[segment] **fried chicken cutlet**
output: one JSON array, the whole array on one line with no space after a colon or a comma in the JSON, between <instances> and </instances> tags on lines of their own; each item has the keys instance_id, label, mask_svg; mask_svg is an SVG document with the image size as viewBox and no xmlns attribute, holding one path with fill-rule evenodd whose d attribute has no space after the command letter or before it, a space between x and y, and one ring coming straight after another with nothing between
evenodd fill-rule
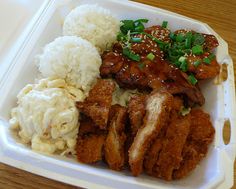
<instances>
[{"instance_id":1,"label":"fried chicken cutlet","mask_svg":"<svg viewBox=\"0 0 236 189\"><path fill-rule=\"evenodd\" d=\"M96 125L101 129L106 129L109 116L109 111L111 106L112 100L112 94L115 88L115 83L111 80L105 80L101 79L99 80L98 80L94 87L90 90L89 95L85 100L84 102L76 102L76 105L79 110L87 116L91 118L95 124Z\"/></svg>"},{"instance_id":2,"label":"fried chicken cutlet","mask_svg":"<svg viewBox=\"0 0 236 189\"><path fill-rule=\"evenodd\" d=\"M167 92L155 91L148 96L147 96L145 104L146 113L142 127L139 129L129 150L129 163L131 171L134 176L137 176L142 172L143 168L143 162L146 152L153 141L158 135L162 127L168 119L170 111L172 106L173 100L173 96Z\"/></svg>"},{"instance_id":3,"label":"fried chicken cutlet","mask_svg":"<svg viewBox=\"0 0 236 189\"><path fill-rule=\"evenodd\" d=\"M172 180L172 174L174 169L178 169L180 165L180 163L182 159L182 153L183 147L185 144L189 132L191 120L189 115L185 116L179 115L175 114L177 115L172 115L170 124L168 128L167 127L166 135L163 139L163 145L159 155L158 159L154 168L153 167L153 171L152 175L166 180Z\"/></svg>"},{"instance_id":4,"label":"fried chicken cutlet","mask_svg":"<svg viewBox=\"0 0 236 189\"><path fill-rule=\"evenodd\" d=\"M182 156L183 154L183 159L181 162L180 167L176 170L174 171L173 178L175 179L179 179L185 177L188 173L194 169L201 160L202 158L206 156L208 149L208 145L212 142L214 138L215 130L211 123L209 114L205 113L203 110L199 109L194 109L190 112L191 120L190 132L189 134L185 145L184 146Z\"/></svg>"},{"instance_id":5,"label":"fried chicken cutlet","mask_svg":"<svg viewBox=\"0 0 236 189\"><path fill-rule=\"evenodd\" d=\"M153 175L153 168L157 162L158 158L159 158L159 154L163 146L166 136L166 132L168 128L171 123L171 117L173 120L173 117L177 117L177 113L178 115L180 111L183 106L183 101L180 97L176 96L174 98L172 109L169 118L166 122L164 126L162 128L158 136L152 144L148 150L145 156L144 163L145 172L150 175Z\"/></svg>"},{"instance_id":6,"label":"fried chicken cutlet","mask_svg":"<svg viewBox=\"0 0 236 189\"><path fill-rule=\"evenodd\" d=\"M95 125L91 119L85 116L82 116L82 118L80 121L80 125L76 148L77 152L77 158L80 162L89 164L90 163L94 163L99 161L102 160L103 154L103 148L106 136L106 133L95 126Z\"/></svg>"},{"instance_id":7,"label":"fried chicken cutlet","mask_svg":"<svg viewBox=\"0 0 236 189\"><path fill-rule=\"evenodd\" d=\"M125 127L127 119L127 110L126 108L119 105L113 105L111 108L110 113L110 117L108 133L105 142L104 149L105 159L111 169L119 171L123 168L125 159L125 150L124 146L126 138L125 131Z\"/></svg>"}]
</instances>

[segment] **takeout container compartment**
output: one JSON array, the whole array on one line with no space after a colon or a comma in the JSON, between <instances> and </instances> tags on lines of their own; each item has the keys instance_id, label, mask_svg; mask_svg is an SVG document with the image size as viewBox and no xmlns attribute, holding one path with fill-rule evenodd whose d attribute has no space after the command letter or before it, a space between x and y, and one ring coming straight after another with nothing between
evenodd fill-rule
<instances>
[{"instance_id":1,"label":"takeout container compartment","mask_svg":"<svg viewBox=\"0 0 236 189\"><path fill-rule=\"evenodd\" d=\"M127 1L105 0L101 1L95 0L53 0L45 3L40 15L32 26L29 35L25 36L24 40L20 45L14 59L10 62L8 71L4 72L4 76L0 84L0 107L1 111L0 116L0 131L1 135L0 140L0 161L2 162L33 173L73 185L89 188L169 188L230 188L233 184L233 165L235 157L236 143L235 116L236 108L234 86L233 61L228 54L228 47L226 42L207 25L203 23L168 11L137 3ZM94 166L82 164L75 159L63 157L56 155L44 155L33 151L28 147L20 143L10 131L8 121L10 117L10 111L16 104L16 97L19 91L28 83L33 83L39 74L36 64L34 62L34 56L42 52L42 48L57 37L62 35L62 25L65 17L72 9L81 4L88 4L86 3L94 4L95 3L105 8L109 9L121 19L128 19L147 18L150 20L147 26L157 24L161 24L163 20L167 20L171 31L183 28L192 29L201 32L214 34L218 38L220 45L216 51L217 59L220 64L226 63L228 68L228 79L219 85L215 85L213 80L206 81L201 87L203 93L206 98L206 103L202 108L211 115L212 122L216 130L215 140L210 147L206 158L204 158L193 172L187 177L177 181L168 182L148 176L144 174L138 177L134 177L127 171L117 172L109 170L107 166L101 163ZM222 138L222 132L225 119L229 119L231 123L231 137L229 145L225 145Z\"/></svg>"}]
</instances>

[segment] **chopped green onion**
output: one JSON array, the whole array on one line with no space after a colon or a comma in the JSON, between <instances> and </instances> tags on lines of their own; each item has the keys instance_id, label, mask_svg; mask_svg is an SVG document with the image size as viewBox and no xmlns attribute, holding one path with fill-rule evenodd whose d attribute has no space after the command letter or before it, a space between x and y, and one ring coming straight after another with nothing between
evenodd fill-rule
<instances>
[{"instance_id":1,"label":"chopped green onion","mask_svg":"<svg viewBox=\"0 0 236 189\"><path fill-rule=\"evenodd\" d=\"M203 47L200 45L196 45L192 47L192 53L195 55L201 55L203 52Z\"/></svg>"},{"instance_id":2,"label":"chopped green onion","mask_svg":"<svg viewBox=\"0 0 236 189\"><path fill-rule=\"evenodd\" d=\"M123 34L127 34L129 30L130 31L134 31L135 27L134 21L132 20L122 20L122 22L121 20L122 24L120 28L120 29Z\"/></svg>"},{"instance_id":3,"label":"chopped green onion","mask_svg":"<svg viewBox=\"0 0 236 189\"><path fill-rule=\"evenodd\" d=\"M145 32L142 32L142 34L144 34L150 38L154 41L159 44L164 44L164 42L153 36L152 35Z\"/></svg>"},{"instance_id":4,"label":"chopped green onion","mask_svg":"<svg viewBox=\"0 0 236 189\"><path fill-rule=\"evenodd\" d=\"M145 23L146 23L150 20L146 19L137 19L139 20L135 20L134 23L140 22Z\"/></svg>"},{"instance_id":5,"label":"chopped green onion","mask_svg":"<svg viewBox=\"0 0 236 189\"><path fill-rule=\"evenodd\" d=\"M148 59L152 61L154 60L155 56L153 53L149 53L147 56Z\"/></svg>"},{"instance_id":6,"label":"chopped green onion","mask_svg":"<svg viewBox=\"0 0 236 189\"><path fill-rule=\"evenodd\" d=\"M183 72L186 72L188 70L188 66L186 57L182 56L181 56L178 61L181 63L179 67Z\"/></svg>"},{"instance_id":7,"label":"chopped green onion","mask_svg":"<svg viewBox=\"0 0 236 189\"><path fill-rule=\"evenodd\" d=\"M145 64L143 63L139 63L138 66L141 70L145 67Z\"/></svg>"},{"instance_id":8,"label":"chopped green onion","mask_svg":"<svg viewBox=\"0 0 236 189\"><path fill-rule=\"evenodd\" d=\"M179 58L179 62L181 62L181 63L186 61L186 57L182 56Z\"/></svg>"},{"instance_id":9,"label":"chopped green onion","mask_svg":"<svg viewBox=\"0 0 236 189\"><path fill-rule=\"evenodd\" d=\"M140 56L137 54L135 54L132 52L131 51L128 47L124 47L126 48L123 48L123 53L124 55L132 60L136 61L140 61Z\"/></svg>"},{"instance_id":10,"label":"chopped green onion","mask_svg":"<svg viewBox=\"0 0 236 189\"><path fill-rule=\"evenodd\" d=\"M203 62L207 64L211 64L211 60L209 58L205 58L204 57Z\"/></svg>"},{"instance_id":11,"label":"chopped green onion","mask_svg":"<svg viewBox=\"0 0 236 189\"><path fill-rule=\"evenodd\" d=\"M135 26L135 27L134 31L139 32L143 32L145 28L143 24L140 22Z\"/></svg>"},{"instance_id":12,"label":"chopped green onion","mask_svg":"<svg viewBox=\"0 0 236 189\"><path fill-rule=\"evenodd\" d=\"M143 40L141 38L137 38L133 37L135 38L131 38L131 42L138 43L139 43Z\"/></svg>"},{"instance_id":13,"label":"chopped green onion","mask_svg":"<svg viewBox=\"0 0 236 189\"><path fill-rule=\"evenodd\" d=\"M187 107L182 106L180 112L182 116L185 116L189 114L191 110L191 108L190 107L186 108Z\"/></svg>"},{"instance_id":14,"label":"chopped green onion","mask_svg":"<svg viewBox=\"0 0 236 189\"><path fill-rule=\"evenodd\" d=\"M193 42L193 45L203 45L203 44L205 41L205 39L203 35L199 33L195 33L192 38Z\"/></svg>"},{"instance_id":15,"label":"chopped green onion","mask_svg":"<svg viewBox=\"0 0 236 189\"><path fill-rule=\"evenodd\" d=\"M198 60L193 63L195 67L199 66L201 64L201 60Z\"/></svg>"},{"instance_id":16,"label":"chopped green onion","mask_svg":"<svg viewBox=\"0 0 236 189\"><path fill-rule=\"evenodd\" d=\"M172 32L171 31L170 36L171 40L175 40L176 38L176 34Z\"/></svg>"},{"instance_id":17,"label":"chopped green onion","mask_svg":"<svg viewBox=\"0 0 236 189\"><path fill-rule=\"evenodd\" d=\"M211 61L215 59L216 57L212 52L208 57Z\"/></svg>"},{"instance_id":18,"label":"chopped green onion","mask_svg":"<svg viewBox=\"0 0 236 189\"><path fill-rule=\"evenodd\" d=\"M193 74L191 74L188 76L188 80L190 84L195 85L198 81Z\"/></svg>"},{"instance_id":19,"label":"chopped green onion","mask_svg":"<svg viewBox=\"0 0 236 189\"><path fill-rule=\"evenodd\" d=\"M188 32L186 35L185 46L185 48L190 49L191 48L192 40L192 32Z\"/></svg>"},{"instance_id":20,"label":"chopped green onion","mask_svg":"<svg viewBox=\"0 0 236 189\"><path fill-rule=\"evenodd\" d=\"M168 22L169 21L163 21L162 26L163 28L167 28Z\"/></svg>"},{"instance_id":21,"label":"chopped green onion","mask_svg":"<svg viewBox=\"0 0 236 189\"><path fill-rule=\"evenodd\" d=\"M184 41L184 37L185 38L183 34L179 33L178 35L177 33L176 40L178 42L180 42Z\"/></svg>"},{"instance_id":22,"label":"chopped green onion","mask_svg":"<svg viewBox=\"0 0 236 189\"><path fill-rule=\"evenodd\" d=\"M127 35L125 35L121 32L119 32L117 36L117 40L120 41L128 40L127 39Z\"/></svg>"}]
</instances>

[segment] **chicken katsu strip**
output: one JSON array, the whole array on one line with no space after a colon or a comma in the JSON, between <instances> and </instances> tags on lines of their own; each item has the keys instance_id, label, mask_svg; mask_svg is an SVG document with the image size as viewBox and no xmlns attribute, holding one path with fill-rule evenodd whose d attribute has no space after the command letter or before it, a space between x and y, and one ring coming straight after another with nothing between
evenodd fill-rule
<instances>
[{"instance_id":1,"label":"chicken katsu strip","mask_svg":"<svg viewBox=\"0 0 236 189\"><path fill-rule=\"evenodd\" d=\"M155 140L151 146L148 150L146 156L145 154L144 164L145 172L150 175L154 174L153 173L153 168L155 165L158 159L160 151L161 151L162 147L163 139L162 137L159 137L156 139Z\"/></svg>"},{"instance_id":2,"label":"chicken katsu strip","mask_svg":"<svg viewBox=\"0 0 236 189\"><path fill-rule=\"evenodd\" d=\"M102 130L101 130L97 127L95 125L91 119L85 116L82 116L80 123L79 132L78 136L76 149L77 151L77 157L78 161L85 163L94 163L101 160L102 159L103 149L104 141L105 143L106 133Z\"/></svg>"},{"instance_id":3,"label":"chicken katsu strip","mask_svg":"<svg viewBox=\"0 0 236 189\"><path fill-rule=\"evenodd\" d=\"M116 170L120 170L123 168L124 164L125 157L124 150L124 145L126 138L125 131L124 133L127 116L127 110L126 108L119 105L113 105L111 108L109 125L109 129L107 137L105 141L104 149L105 155L105 159L111 169Z\"/></svg>"},{"instance_id":4,"label":"chicken katsu strip","mask_svg":"<svg viewBox=\"0 0 236 189\"><path fill-rule=\"evenodd\" d=\"M134 95L136 96L132 96L129 102L128 107L128 111L129 115L130 123L131 128L132 136L135 136L138 130L142 125L143 123L143 119L145 115L145 95Z\"/></svg>"},{"instance_id":5,"label":"chicken katsu strip","mask_svg":"<svg viewBox=\"0 0 236 189\"><path fill-rule=\"evenodd\" d=\"M129 163L133 176L137 176L142 172L143 168L143 161L147 150L151 144L153 140L157 137L162 127L166 121L169 115L169 113L171 109L173 101L173 96L166 92L156 91L154 91L147 97L146 102L145 108L146 110L146 114L144 120L143 126L139 129L129 150Z\"/></svg>"},{"instance_id":6,"label":"chicken katsu strip","mask_svg":"<svg viewBox=\"0 0 236 189\"><path fill-rule=\"evenodd\" d=\"M190 116L185 116L177 115L177 114L172 116L170 125L167 129L166 135L163 140L163 146L159 155L159 157L155 167L153 168L154 170L153 175L160 178L167 180L172 180L172 176L173 170L178 168L182 159L182 153L183 147L186 141L187 137L189 133L190 125Z\"/></svg>"},{"instance_id":7,"label":"chicken katsu strip","mask_svg":"<svg viewBox=\"0 0 236 189\"><path fill-rule=\"evenodd\" d=\"M215 130L211 123L209 114L208 114L204 112L200 109L192 109L191 114L190 112L191 117L191 121L190 132L183 150L183 159L181 162L180 167L176 170L174 171L173 178L175 179L179 179L184 177L191 171L195 168L202 158L206 156L208 149L208 145L212 142L214 138Z\"/></svg>"},{"instance_id":8,"label":"chicken katsu strip","mask_svg":"<svg viewBox=\"0 0 236 189\"><path fill-rule=\"evenodd\" d=\"M161 151L163 144L163 142L165 139L167 128L169 127L171 119L169 119L162 128L159 135L158 136L148 150L145 156L144 163L145 172L150 175L154 174L153 173L153 168L155 165L158 159L160 151ZM178 114L183 105L183 102L181 98L177 96L175 96L174 99L172 109L169 117L171 118L171 116Z\"/></svg>"},{"instance_id":9,"label":"chicken katsu strip","mask_svg":"<svg viewBox=\"0 0 236 189\"><path fill-rule=\"evenodd\" d=\"M94 123L90 118L84 115L81 115L80 121L79 132L79 136L82 136L90 134L94 134L103 132L104 131L100 131L100 130Z\"/></svg>"},{"instance_id":10,"label":"chicken katsu strip","mask_svg":"<svg viewBox=\"0 0 236 189\"><path fill-rule=\"evenodd\" d=\"M112 98L112 94L115 88L115 83L111 80L105 80L102 79L98 80L94 87L90 90L89 95L85 100L84 102L76 102L76 105L79 110L87 116L91 118L96 125L101 129L106 129L109 115L109 110L111 106Z\"/></svg>"},{"instance_id":11,"label":"chicken katsu strip","mask_svg":"<svg viewBox=\"0 0 236 189\"><path fill-rule=\"evenodd\" d=\"M94 135L82 136L78 137L77 144L77 160L83 163L94 163L99 161L102 160L102 151L105 140L106 135L99 134L101 135Z\"/></svg>"}]
</instances>

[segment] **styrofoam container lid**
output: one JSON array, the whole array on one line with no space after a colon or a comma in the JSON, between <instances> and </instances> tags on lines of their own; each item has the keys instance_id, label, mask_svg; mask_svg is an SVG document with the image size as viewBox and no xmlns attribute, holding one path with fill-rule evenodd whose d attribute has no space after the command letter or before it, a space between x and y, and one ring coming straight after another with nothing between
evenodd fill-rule
<instances>
[{"instance_id":1,"label":"styrofoam container lid","mask_svg":"<svg viewBox=\"0 0 236 189\"><path fill-rule=\"evenodd\" d=\"M233 184L233 168L236 150L236 109L233 66L233 62L228 53L228 46L226 42L210 28L207 24L161 9L129 1L107 0L56 0L46 1L40 5L40 1L33 1L38 2L37 6L42 5L35 18L27 26L27 31L18 37L23 41L17 43L15 37L11 42L7 43L1 44L0 49L7 44L19 44L18 48L11 52L12 56L8 56L1 49L1 54L0 58L4 57L8 64L1 73L0 82L0 131L1 135L0 140L0 161L10 165L43 176L77 186L89 188L161 188L165 189L174 188L220 188L230 188ZM44 45L52 41L57 37L62 35L62 26L64 18L72 9L81 4L88 4L86 3L94 4L95 3L105 8L109 9L121 19L136 19L141 17L150 19L149 25L159 24L164 20L168 21L168 24L171 30L176 30L182 28L192 29L204 33L211 33L217 37L220 44L216 51L217 60L221 64L226 64L228 72L228 79L220 84L216 86L211 79L200 86L206 99L203 109L211 115L212 122L216 130L215 139L209 150L207 157L203 159L197 168L187 177L181 180L168 182L145 175L134 177L128 172L117 172L110 170L102 164L93 166L82 164L75 159L54 155L45 155L34 152L28 147L18 142L9 130L9 123L10 111L16 104L16 97L19 91L28 83L33 83L38 74L37 66L33 63L35 55L41 53ZM229 120L231 124L231 136L229 144L224 145L222 131L225 120ZM7 37L11 39L11 34Z\"/></svg>"},{"instance_id":2,"label":"styrofoam container lid","mask_svg":"<svg viewBox=\"0 0 236 189\"><path fill-rule=\"evenodd\" d=\"M24 45L23 43L32 30L33 26L36 22L44 10L46 6L49 2L49 0L33 0L35 1L27 0L11 0L3 1L5 0L0 0L0 24L1 28L0 33L0 81L4 75L10 67L12 61L20 48Z\"/></svg>"}]
</instances>

